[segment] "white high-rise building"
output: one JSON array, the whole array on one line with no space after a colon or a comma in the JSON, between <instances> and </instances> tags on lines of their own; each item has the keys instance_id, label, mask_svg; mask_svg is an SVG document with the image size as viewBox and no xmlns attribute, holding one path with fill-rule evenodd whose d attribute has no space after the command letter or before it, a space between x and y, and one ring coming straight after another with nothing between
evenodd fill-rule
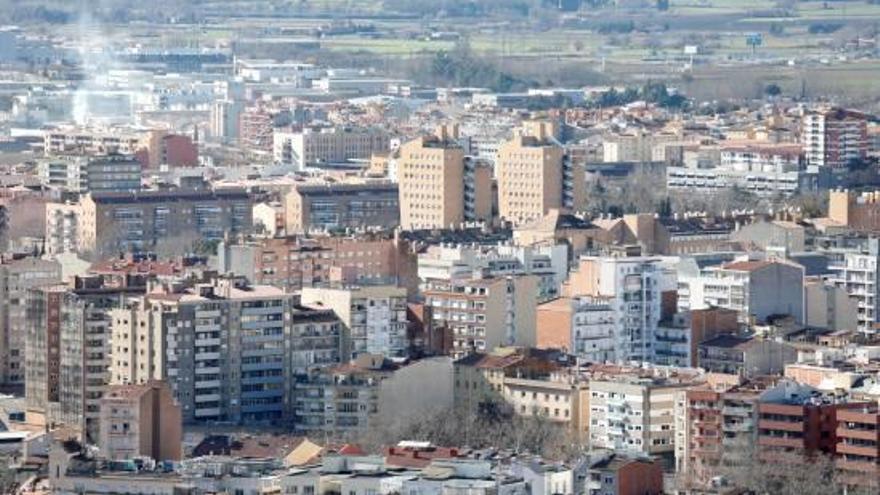
<instances>
[{"instance_id":1,"label":"white high-rise building","mask_svg":"<svg viewBox=\"0 0 880 495\"><path fill-rule=\"evenodd\" d=\"M567 293L572 297L581 296L597 296L611 299L610 305L614 315L613 348L616 354L613 361L650 361L653 356L653 341L661 316L661 298L663 290L672 290L674 278L664 267L661 259L644 257L607 257L585 256L580 259L580 266L571 276L566 288Z\"/></svg>"}]
</instances>

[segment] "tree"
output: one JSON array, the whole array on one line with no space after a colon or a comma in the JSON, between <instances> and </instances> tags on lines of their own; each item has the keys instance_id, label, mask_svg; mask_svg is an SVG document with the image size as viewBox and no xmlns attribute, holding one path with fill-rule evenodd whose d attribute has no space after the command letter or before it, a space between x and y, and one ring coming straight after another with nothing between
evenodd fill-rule
<instances>
[{"instance_id":1,"label":"tree","mask_svg":"<svg viewBox=\"0 0 880 495\"><path fill-rule=\"evenodd\" d=\"M764 94L770 97L774 97L778 96L782 93L782 89L778 84L774 83L769 83L764 89Z\"/></svg>"}]
</instances>

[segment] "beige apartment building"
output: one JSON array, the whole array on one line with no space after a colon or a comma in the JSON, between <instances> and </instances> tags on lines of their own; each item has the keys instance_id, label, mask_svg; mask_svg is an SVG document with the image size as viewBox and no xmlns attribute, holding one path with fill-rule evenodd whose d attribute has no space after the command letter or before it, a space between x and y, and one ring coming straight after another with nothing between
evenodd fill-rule
<instances>
[{"instance_id":1,"label":"beige apartment building","mask_svg":"<svg viewBox=\"0 0 880 495\"><path fill-rule=\"evenodd\" d=\"M176 461L182 458L182 418L180 405L174 400L171 388L164 382L153 381L145 384L111 385L107 389L100 403L100 439L98 444L104 457L113 460L124 460L136 457L145 456L158 461Z\"/></svg>"},{"instance_id":2,"label":"beige apartment building","mask_svg":"<svg viewBox=\"0 0 880 495\"><path fill-rule=\"evenodd\" d=\"M551 122L526 122L519 134L499 147L496 168L498 191L499 214L502 218L518 224L543 217L553 209L562 208L570 211L580 209L583 203L585 194L584 169L574 163L563 147L555 140Z\"/></svg>"},{"instance_id":3,"label":"beige apartment building","mask_svg":"<svg viewBox=\"0 0 880 495\"><path fill-rule=\"evenodd\" d=\"M540 416L556 424L568 427L579 439L586 439L589 429L589 388L587 382L578 379L577 375L529 349L513 348L500 348L489 354L473 354L454 362L454 397L456 405L467 407L476 407L485 402L506 402L516 414L522 416Z\"/></svg>"},{"instance_id":4,"label":"beige apartment building","mask_svg":"<svg viewBox=\"0 0 880 495\"><path fill-rule=\"evenodd\" d=\"M649 455L673 454L675 444L675 406L677 393L695 385L693 381L687 380L618 374L603 378L595 376L590 382L590 441L592 447L643 453Z\"/></svg>"},{"instance_id":5,"label":"beige apartment building","mask_svg":"<svg viewBox=\"0 0 880 495\"><path fill-rule=\"evenodd\" d=\"M435 135L420 137L401 146L398 164L398 177L400 200L401 225L405 230L445 228L470 221L490 220L492 216L492 171L490 165L465 155L465 151L458 142L459 132L457 125L439 126Z\"/></svg>"}]
</instances>

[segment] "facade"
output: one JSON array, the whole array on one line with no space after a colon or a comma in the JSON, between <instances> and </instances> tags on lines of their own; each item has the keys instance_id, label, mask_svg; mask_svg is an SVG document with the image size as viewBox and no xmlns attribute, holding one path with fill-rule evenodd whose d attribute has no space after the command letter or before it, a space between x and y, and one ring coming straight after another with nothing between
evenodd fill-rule
<instances>
[{"instance_id":1,"label":"facade","mask_svg":"<svg viewBox=\"0 0 880 495\"><path fill-rule=\"evenodd\" d=\"M79 235L78 229L80 221L81 205L77 203L46 203L46 226L45 237L46 251L49 255L78 251Z\"/></svg>"},{"instance_id":2,"label":"facade","mask_svg":"<svg viewBox=\"0 0 880 495\"><path fill-rule=\"evenodd\" d=\"M5 387L20 389L25 385L26 372L28 321L31 316L28 310L28 293L30 289L61 283L61 266L58 262L31 258L5 260L0 261L0 383Z\"/></svg>"},{"instance_id":3,"label":"facade","mask_svg":"<svg viewBox=\"0 0 880 495\"><path fill-rule=\"evenodd\" d=\"M536 347L544 349L560 349L573 354L589 362L597 362L601 363L615 360L616 356L614 336L617 332L617 313L614 309L613 300L609 298L586 296L563 297L541 304L537 307L536 338Z\"/></svg>"},{"instance_id":4,"label":"facade","mask_svg":"<svg viewBox=\"0 0 880 495\"><path fill-rule=\"evenodd\" d=\"M97 443L102 453L109 460L125 460L143 456L159 461L179 461L182 457L182 423L180 406L175 403L170 387L164 382L151 382L146 384L132 385L115 385L109 386L100 402L100 439Z\"/></svg>"},{"instance_id":5,"label":"facade","mask_svg":"<svg viewBox=\"0 0 880 495\"><path fill-rule=\"evenodd\" d=\"M698 346L697 365L709 372L738 375L749 377L776 374L781 374L787 364L794 363L797 359L797 351L787 343L755 338L741 337L727 334L723 334L702 342Z\"/></svg>"},{"instance_id":6,"label":"facade","mask_svg":"<svg viewBox=\"0 0 880 495\"><path fill-rule=\"evenodd\" d=\"M786 197L801 193L820 191L829 188L832 184L828 169L813 166L803 169L793 169L746 171L720 167L708 168L666 167L666 185L669 190L686 191L708 194L716 193L732 188L744 190L756 195L765 197L782 196Z\"/></svg>"},{"instance_id":7,"label":"facade","mask_svg":"<svg viewBox=\"0 0 880 495\"><path fill-rule=\"evenodd\" d=\"M363 354L380 355L386 357L404 357L408 355L409 343L407 336L407 292L405 288L394 286L331 287L306 287L302 289L302 303L305 305L333 310L344 326L347 338L345 360Z\"/></svg>"},{"instance_id":8,"label":"facade","mask_svg":"<svg viewBox=\"0 0 880 495\"><path fill-rule=\"evenodd\" d=\"M545 301L558 296L560 287L567 277L568 271L568 246L564 244L545 244L529 246L516 246L506 245L488 246L440 245L430 246L418 256L418 277L423 280L456 280L472 278L475 272L490 276L500 276L529 274L540 277L539 300Z\"/></svg>"},{"instance_id":9,"label":"facade","mask_svg":"<svg viewBox=\"0 0 880 495\"><path fill-rule=\"evenodd\" d=\"M674 452L675 434L675 423L674 419L675 399L677 392L691 386L689 382L678 383L657 378L647 378L622 375L603 378L594 377L590 382L590 426L589 431L591 445L595 448L605 448L614 450L652 455L657 455Z\"/></svg>"},{"instance_id":10,"label":"facade","mask_svg":"<svg viewBox=\"0 0 880 495\"><path fill-rule=\"evenodd\" d=\"M681 273L679 280L680 295L687 301L680 301L679 307L686 303L688 309L704 309L710 307L720 307L738 311L740 323L765 322L772 316L791 315L798 324L804 322L804 268L800 265L783 261L737 261L720 266L704 268L696 277Z\"/></svg>"},{"instance_id":11,"label":"facade","mask_svg":"<svg viewBox=\"0 0 880 495\"><path fill-rule=\"evenodd\" d=\"M518 224L544 217L552 209L581 210L584 199L584 170L574 163L563 147L554 139L550 123L542 122L527 122L520 135L499 147L496 163L496 172L498 184L498 200L500 217Z\"/></svg>"},{"instance_id":12,"label":"facade","mask_svg":"<svg viewBox=\"0 0 880 495\"><path fill-rule=\"evenodd\" d=\"M658 461L639 457L629 458L623 455L613 454L590 463L585 482L586 492L590 495L659 495L664 493L663 482L663 469Z\"/></svg>"},{"instance_id":13,"label":"facade","mask_svg":"<svg viewBox=\"0 0 880 495\"><path fill-rule=\"evenodd\" d=\"M295 291L307 287L329 283L334 280L370 285L375 284L397 284L410 287L410 282L415 276L415 255L411 252L407 243L396 239L377 236L335 236L323 235L311 237L293 236L281 238L266 238L243 243L221 242L218 246L218 269L223 273L245 276L253 283L277 286L289 291Z\"/></svg>"},{"instance_id":14,"label":"facade","mask_svg":"<svg viewBox=\"0 0 880 495\"><path fill-rule=\"evenodd\" d=\"M859 313L859 299L851 296L842 285L834 285L822 279L808 279L805 284L805 324L810 327L827 329L832 331L843 330L856 331L859 327L858 317ZM860 302L867 303L867 297Z\"/></svg>"},{"instance_id":15,"label":"facade","mask_svg":"<svg viewBox=\"0 0 880 495\"><path fill-rule=\"evenodd\" d=\"M49 155L63 154L74 152L89 155L116 153L133 155L145 146L148 135L144 133L119 133L97 129L71 128L64 128L48 131L44 135L44 154Z\"/></svg>"},{"instance_id":16,"label":"facade","mask_svg":"<svg viewBox=\"0 0 880 495\"><path fill-rule=\"evenodd\" d=\"M388 153L390 137L385 130L370 128L337 128L308 128L295 132L275 132L273 136L273 155L276 163L291 166L296 170L303 170L310 167L319 166L331 166L357 160L369 160L373 154Z\"/></svg>"},{"instance_id":17,"label":"facade","mask_svg":"<svg viewBox=\"0 0 880 495\"><path fill-rule=\"evenodd\" d=\"M136 191L141 189L141 177L143 166L133 155L108 154L101 156L74 156L68 155L50 158L41 161L38 165L38 173L41 181L44 185L75 193L98 192L115 192Z\"/></svg>"},{"instance_id":18,"label":"facade","mask_svg":"<svg viewBox=\"0 0 880 495\"><path fill-rule=\"evenodd\" d=\"M831 190L829 196L828 219L835 225L863 232L873 232L880 231L880 192L864 192L860 194L847 190Z\"/></svg>"},{"instance_id":19,"label":"facade","mask_svg":"<svg viewBox=\"0 0 880 495\"><path fill-rule=\"evenodd\" d=\"M252 227L251 209L252 205L249 195L241 190L205 190L146 191L134 194L112 193L89 194L80 200L81 209L77 231L79 252L115 253L121 250L148 250L156 247L159 243L179 240L192 241L198 239L219 240L228 235L234 236L241 233L247 233Z\"/></svg>"},{"instance_id":20,"label":"facade","mask_svg":"<svg viewBox=\"0 0 880 495\"><path fill-rule=\"evenodd\" d=\"M368 228L394 228L400 223L400 213L398 201L398 185L387 182L363 183L336 183L295 185L285 197L285 210L286 232L290 234L307 232L314 230L320 231Z\"/></svg>"},{"instance_id":21,"label":"facade","mask_svg":"<svg viewBox=\"0 0 880 495\"><path fill-rule=\"evenodd\" d=\"M110 311L123 305L127 297L143 293L145 287L136 283L137 278L131 278L118 285L100 276L76 277L71 285L55 285L30 289L28 296L28 309L29 321L27 334L28 364L30 368L26 370L26 391L28 410L44 415L48 424L64 425L82 433L87 440L96 443L100 434L99 427L100 401L110 380L111 352L111 324Z\"/></svg>"},{"instance_id":22,"label":"facade","mask_svg":"<svg viewBox=\"0 0 880 495\"><path fill-rule=\"evenodd\" d=\"M401 146L397 174L399 182L401 226L406 230L445 228L472 221L484 221L492 219L492 171L490 167L465 155L465 151L459 141L458 125L440 127L434 135L420 137Z\"/></svg>"},{"instance_id":23,"label":"facade","mask_svg":"<svg viewBox=\"0 0 880 495\"><path fill-rule=\"evenodd\" d=\"M827 279L833 286L844 290L857 305L856 320L857 330L863 333L872 334L877 332L876 324L880 319L876 305L880 294L880 271L878 271L878 261L880 261L880 242L876 239L869 239L866 246L861 249L849 249L831 253L831 260L828 267L830 274Z\"/></svg>"},{"instance_id":24,"label":"facade","mask_svg":"<svg viewBox=\"0 0 880 495\"><path fill-rule=\"evenodd\" d=\"M811 165L836 169L845 168L852 160L863 160L867 158L868 150L867 125L867 115L860 112L836 108L810 112L804 118L802 124L802 136L807 162Z\"/></svg>"},{"instance_id":25,"label":"facade","mask_svg":"<svg viewBox=\"0 0 880 495\"><path fill-rule=\"evenodd\" d=\"M307 433L362 434L385 424L394 426L452 405L451 363L448 358L426 359L399 366L381 356L369 354L361 354L350 362L310 374L297 382L295 386L296 431Z\"/></svg>"},{"instance_id":26,"label":"facade","mask_svg":"<svg viewBox=\"0 0 880 495\"><path fill-rule=\"evenodd\" d=\"M452 332L453 346L451 355L457 359L473 352L490 352L497 347L511 345L534 345L538 280L534 275L478 278L446 281L440 280L427 280L424 288L425 304L431 307L432 326L450 328Z\"/></svg>"},{"instance_id":27,"label":"facade","mask_svg":"<svg viewBox=\"0 0 880 495\"><path fill-rule=\"evenodd\" d=\"M113 325L112 331L113 361L111 368L112 382L118 384L137 384L157 380L168 381L181 408L184 423L220 421L251 422L291 421L293 417L293 393L295 378L315 369L335 364L342 353L343 329L338 320L326 310L316 310L299 306L297 296L269 286L252 286L237 278L218 278L209 282L183 288L169 288L162 292L154 292L135 301L126 308L112 311Z\"/></svg>"},{"instance_id":28,"label":"facade","mask_svg":"<svg viewBox=\"0 0 880 495\"><path fill-rule=\"evenodd\" d=\"M661 309L662 292L671 284L668 275L661 266L659 259L640 257L608 257L582 256L577 271L573 271L564 291L570 296L589 296L607 299L614 314L614 322L611 345L606 341L595 342L597 349L614 349L615 353L611 360L620 362L631 361L649 361L653 353L654 336L662 318ZM605 327L600 325L597 329L602 336Z\"/></svg>"},{"instance_id":29,"label":"facade","mask_svg":"<svg viewBox=\"0 0 880 495\"><path fill-rule=\"evenodd\" d=\"M753 444L757 434L758 410L758 401L761 389L749 384L743 384L716 390L705 388L697 388L681 392L678 396L676 407L677 428L676 439L676 471L697 486L709 486L712 479L721 474L720 466L725 459L730 459L737 455L749 455L742 452L747 445Z\"/></svg>"},{"instance_id":30,"label":"facade","mask_svg":"<svg viewBox=\"0 0 880 495\"><path fill-rule=\"evenodd\" d=\"M578 378L577 374L568 372L554 359L557 353L525 349L503 348L490 353L474 353L454 361L454 401L457 406L469 408L478 408L488 403L503 403L510 407L512 413L524 417L539 416L569 429L574 436L582 440L586 440L589 428L589 386Z\"/></svg>"}]
</instances>

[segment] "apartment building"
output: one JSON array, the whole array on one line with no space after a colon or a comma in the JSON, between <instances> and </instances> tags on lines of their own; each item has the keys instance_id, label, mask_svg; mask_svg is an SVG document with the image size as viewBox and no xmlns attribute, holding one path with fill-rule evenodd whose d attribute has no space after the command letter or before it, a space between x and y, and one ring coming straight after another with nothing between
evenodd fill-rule
<instances>
[{"instance_id":1,"label":"apartment building","mask_svg":"<svg viewBox=\"0 0 880 495\"><path fill-rule=\"evenodd\" d=\"M476 408L491 402L508 404L512 413L525 417L539 416L569 429L574 436L583 440L587 439L589 422L589 389L586 382L560 364L558 352L516 348L501 348L489 353L474 353L457 360L453 363L454 381L454 403L460 407Z\"/></svg>"},{"instance_id":2,"label":"apartment building","mask_svg":"<svg viewBox=\"0 0 880 495\"><path fill-rule=\"evenodd\" d=\"M167 191L146 191L135 193L96 193L87 195L80 200L81 209L77 228L79 252L108 253L131 250L149 250L155 248L159 243L182 239L196 239L219 240L228 235L233 236L248 232L252 227L251 209L252 203L249 194L243 190L227 189L206 190L190 189L178 189Z\"/></svg>"},{"instance_id":3,"label":"apartment building","mask_svg":"<svg viewBox=\"0 0 880 495\"><path fill-rule=\"evenodd\" d=\"M591 459L587 469L584 481L585 493L592 495L659 495L664 493L663 470L660 461L640 456L629 456L616 453L601 454L597 459Z\"/></svg>"},{"instance_id":4,"label":"apartment building","mask_svg":"<svg viewBox=\"0 0 880 495\"><path fill-rule=\"evenodd\" d=\"M380 355L386 357L404 357L408 355L410 345L407 334L407 289L391 285L367 286L332 286L326 287L306 287L301 290L302 303L308 306L330 309L334 312L343 324L347 337L344 361L362 354Z\"/></svg>"},{"instance_id":5,"label":"apartment building","mask_svg":"<svg viewBox=\"0 0 880 495\"><path fill-rule=\"evenodd\" d=\"M167 383L159 382L152 382L144 384L113 385L108 386L100 402L100 438L97 443L104 457L111 460L128 460L137 457L147 457L156 461L179 461L182 457L182 422L180 405L175 402L171 389Z\"/></svg>"},{"instance_id":6,"label":"apartment building","mask_svg":"<svg viewBox=\"0 0 880 495\"><path fill-rule=\"evenodd\" d=\"M496 163L496 173L498 185L498 200L500 217L518 224L541 218L553 209L581 210L585 196L584 169L574 162L563 146L554 138L551 124L547 122L526 122L519 135L499 147Z\"/></svg>"},{"instance_id":7,"label":"apartment building","mask_svg":"<svg viewBox=\"0 0 880 495\"><path fill-rule=\"evenodd\" d=\"M276 163L291 166L296 170L303 170L310 167L331 167L356 160L369 160L373 154L388 153L390 141L387 131L376 128L325 127L323 128L306 128L300 131L288 132L273 132L273 154Z\"/></svg>"},{"instance_id":8,"label":"apartment building","mask_svg":"<svg viewBox=\"0 0 880 495\"><path fill-rule=\"evenodd\" d=\"M673 134L666 134L642 130L632 132L611 134L604 137L603 142L603 161L607 163L622 162L640 162L663 161L656 159L662 157L656 156L655 149L662 149L666 144L678 141L679 137Z\"/></svg>"},{"instance_id":9,"label":"apartment building","mask_svg":"<svg viewBox=\"0 0 880 495\"><path fill-rule=\"evenodd\" d=\"M822 190L832 186L832 178L829 169L815 166L804 167L801 147L797 145L768 144L752 144L743 146L729 146L721 150L721 159L717 166L709 167L670 166L666 170L666 185L671 190L686 191L711 194L735 187L759 196L790 196L800 193Z\"/></svg>"},{"instance_id":10,"label":"apartment building","mask_svg":"<svg viewBox=\"0 0 880 495\"><path fill-rule=\"evenodd\" d=\"M858 195L855 191L843 190L831 190L829 194L828 218L833 226L843 227L862 232L873 232L880 231L880 192L876 191L863 192Z\"/></svg>"},{"instance_id":11,"label":"apartment building","mask_svg":"<svg viewBox=\"0 0 880 495\"><path fill-rule=\"evenodd\" d=\"M143 148L147 139L147 134L139 132L117 132L109 130L78 128L71 127L47 131L44 135L44 152L47 156L74 152L89 155L97 154L114 153L133 155Z\"/></svg>"},{"instance_id":12,"label":"apartment building","mask_svg":"<svg viewBox=\"0 0 880 495\"><path fill-rule=\"evenodd\" d=\"M797 350L788 343L761 338L738 336L730 334L720 334L714 338L698 343L697 362L698 366L710 372L737 375L751 377L774 374L781 374L787 364L797 361Z\"/></svg>"},{"instance_id":13,"label":"apartment building","mask_svg":"<svg viewBox=\"0 0 880 495\"><path fill-rule=\"evenodd\" d=\"M536 302L537 298L538 280L534 275L475 278L461 280L426 280L424 288L425 304L431 307L432 324L435 328L444 327L451 329L453 343L452 356L457 359L474 352L490 352L497 347L512 345L532 346L535 342Z\"/></svg>"},{"instance_id":14,"label":"apartment building","mask_svg":"<svg viewBox=\"0 0 880 495\"><path fill-rule=\"evenodd\" d=\"M108 154L99 156L66 155L44 159L39 162L37 172L42 184L51 187L74 193L97 192L113 192L132 191L141 189L141 177L143 165L132 155Z\"/></svg>"},{"instance_id":15,"label":"apartment building","mask_svg":"<svg viewBox=\"0 0 880 495\"><path fill-rule=\"evenodd\" d=\"M289 291L295 291L307 287L329 283L335 278L343 282L369 285L380 284L398 284L415 290L416 256L405 241L389 237L365 235L342 236L321 235L310 237L296 236L257 239L243 242L223 241L217 247L217 267L220 272L244 276L253 283L277 286Z\"/></svg>"},{"instance_id":16,"label":"apartment building","mask_svg":"<svg viewBox=\"0 0 880 495\"><path fill-rule=\"evenodd\" d=\"M561 297L539 305L537 309L536 332L536 347L544 349L560 349L571 353L588 362L596 362L601 363L615 360L617 355L614 347L617 330L617 320L612 298L595 296L579 296L577 297Z\"/></svg>"},{"instance_id":17,"label":"apartment building","mask_svg":"<svg viewBox=\"0 0 880 495\"><path fill-rule=\"evenodd\" d=\"M704 309L710 307L720 307L734 310L739 313L739 319L742 324L756 321L765 322L770 316L791 315L797 323L804 323L804 268L800 265L783 261L737 261L718 266L713 266L702 269L698 274L688 273L679 273L679 294L688 301L679 303L680 309L684 303L688 309Z\"/></svg>"},{"instance_id":18,"label":"apartment building","mask_svg":"<svg viewBox=\"0 0 880 495\"><path fill-rule=\"evenodd\" d=\"M833 286L844 290L855 303L857 310L855 314L857 331L871 335L877 332L876 324L880 321L877 305L880 295L880 272L878 268L880 257L880 239L868 239L866 244L862 247L853 249L835 250L827 253L830 259L828 269L831 274L825 278Z\"/></svg>"},{"instance_id":19,"label":"apartment building","mask_svg":"<svg viewBox=\"0 0 880 495\"><path fill-rule=\"evenodd\" d=\"M844 168L853 160L866 160L869 149L867 134L867 115L857 111L838 108L829 108L810 112L805 115L802 122L801 135L808 164L821 167Z\"/></svg>"},{"instance_id":20,"label":"apartment building","mask_svg":"<svg viewBox=\"0 0 880 495\"><path fill-rule=\"evenodd\" d=\"M61 265L57 262L28 257L18 259L2 257L0 261L0 383L4 388L21 389L25 384L26 373L27 339L29 317L28 310L28 291L34 288L61 283Z\"/></svg>"},{"instance_id":21,"label":"apartment building","mask_svg":"<svg viewBox=\"0 0 880 495\"><path fill-rule=\"evenodd\" d=\"M492 170L490 165L467 156L460 142L458 125L446 125L438 128L434 135L421 137L401 145L397 174L399 182L401 226L406 230L446 228L474 221L486 221L492 219Z\"/></svg>"},{"instance_id":22,"label":"apartment building","mask_svg":"<svg viewBox=\"0 0 880 495\"><path fill-rule=\"evenodd\" d=\"M673 454L675 442L675 397L678 392L694 386L694 382L687 378L664 378L634 374L612 374L606 377L594 376L590 379L589 418L590 445L594 448L605 448L619 451L643 453L649 455Z\"/></svg>"},{"instance_id":23,"label":"apartment building","mask_svg":"<svg viewBox=\"0 0 880 495\"><path fill-rule=\"evenodd\" d=\"M642 257L608 257L582 256L577 270L573 271L563 291L567 296L591 296L608 300L614 313L614 319L611 348L615 351L612 361L649 361L653 354L654 337L662 317L661 308L662 292L672 286L669 275L662 267L659 259ZM608 349L607 342L596 342L597 348Z\"/></svg>"},{"instance_id":24,"label":"apartment building","mask_svg":"<svg viewBox=\"0 0 880 495\"><path fill-rule=\"evenodd\" d=\"M43 415L49 424L61 424L81 432L88 441L96 442L99 437L100 401L110 380L111 350L111 319L108 312L123 305L127 298L142 294L145 288L136 277L129 277L120 281L100 276L75 277L70 285L50 285L31 289L27 296L27 311L28 319L27 338L26 397L29 411Z\"/></svg>"},{"instance_id":25,"label":"apartment building","mask_svg":"<svg viewBox=\"0 0 880 495\"><path fill-rule=\"evenodd\" d=\"M361 354L348 363L310 374L295 383L295 429L305 433L360 434L388 425L394 427L452 405L452 375L451 364L447 358L420 360L401 366L379 355Z\"/></svg>"},{"instance_id":26,"label":"apartment building","mask_svg":"<svg viewBox=\"0 0 880 495\"><path fill-rule=\"evenodd\" d=\"M522 275L535 275L539 277L539 301L546 301L558 296L560 287L568 275L568 246L562 243L527 246L516 246L501 244L494 246L438 245L430 246L423 252L418 254L418 277L423 280L458 280L472 278L475 272L493 276Z\"/></svg>"},{"instance_id":27,"label":"apartment building","mask_svg":"<svg viewBox=\"0 0 880 495\"><path fill-rule=\"evenodd\" d=\"M216 421L253 422L291 421L293 416L293 388L296 377L335 363L335 358L342 355L343 331L341 323L328 311L300 307L298 296L273 287L248 285L242 278L222 277L189 286L170 286L138 299L123 309L112 311L112 348L113 362L110 368L113 383L124 384L164 380L170 383L176 399L181 405L184 423L199 423Z\"/></svg>"},{"instance_id":28,"label":"apartment building","mask_svg":"<svg viewBox=\"0 0 880 495\"><path fill-rule=\"evenodd\" d=\"M725 459L729 460L738 455L749 455L742 452L747 446L753 444L757 435L758 407L759 396L765 390L766 384L759 382L747 383L714 389L710 387L700 387L679 392L676 407L676 443L675 448L676 470L697 486L709 486L713 478L722 474L720 467Z\"/></svg>"},{"instance_id":29,"label":"apartment building","mask_svg":"<svg viewBox=\"0 0 880 495\"><path fill-rule=\"evenodd\" d=\"M45 237L46 253L52 255L77 251L79 246L79 235L78 228L80 221L81 208L80 204L67 202L63 203L51 203L46 203Z\"/></svg>"},{"instance_id":30,"label":"apartment building","mask_svg":"<svg viewBox=\"0 0 880 495\"><path fill-rule=\"evenodd\" d=\"M869 403L840 401L824 396L811 387L790 382L783 382L778 386L762 393L758 405L758 427L757 446L763 450L789 452L801 455L807 455L815 453L834 454L838 443L847 445L852 435L847 432L843 432L845 436L838 442L838 414L845 411L857 412L867 407L871 407Z\"/></svg>"},{"instance_id":31,"label":"apartment building","mask_svg":"<svg viewBox=\"0 0 880 495\"><path fill-rule=\"evenodd\" d=\"M875 404L854 409L837 410L836 415L837 425L836 432L837 442L835 449L837 455L836 466L841 476L843 482L864 488L877 489L880 484L880 412Z\"/></svg>"},{"instance_id":32,"label":"apartment building","mask_svg":"<svg viewBox=\"0 0 880 495\"><path fill-rule=\"evenodd\" d=\"M720 335L727 335L739 332L740 326L737 312L723 308L708 308L676 313L663 319L658 325L651 362L658 365L686 367L698 367L699 345Z\"/></svg>"},{"instance_id":33,"label":"apartment building","mask_svg":"<svg viewBox=\"0 0 880 495\"><path fill-rule=\"evenodd\" d=\"M328 231L348 229L375 228L385 229L394 228L400 223L398 185L388 182L338 183L308 183L295 185L285 197L285 210L286 232L290 234L312 231Z\"/></svg>"}]
</instances>

